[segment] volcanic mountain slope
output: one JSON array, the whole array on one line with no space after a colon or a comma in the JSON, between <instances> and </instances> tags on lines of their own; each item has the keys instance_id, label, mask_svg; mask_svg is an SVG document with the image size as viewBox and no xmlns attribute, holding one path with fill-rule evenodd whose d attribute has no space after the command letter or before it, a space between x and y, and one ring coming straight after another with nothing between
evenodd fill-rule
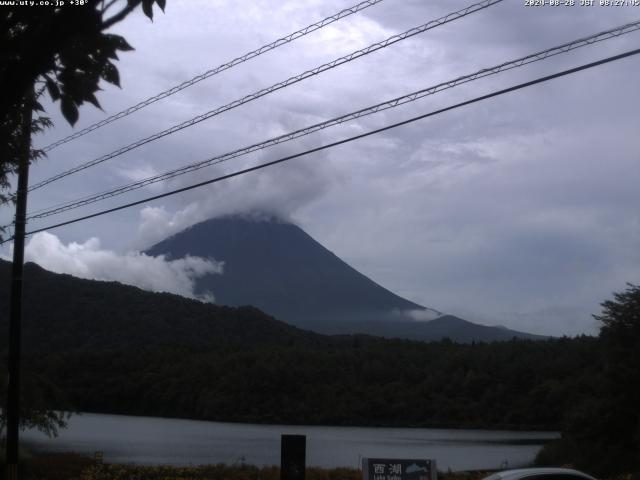
<instances>
[{"instance_id":1,"label":"volcanic mountain slope","mask_svg":"<svg viewBox=\"0 0 640 480\"><path fill-rule=\"evenodd\" d=\"M396 295L357 271L321 245L296 225L265 215L217 217L195 225L151 247L146 253L150 255L164 255L175 260L189 255L215 259L224 262L224 273L220 275L207 275L197 280L198 293L213 292L216 303L231 306L252 305L290 324L322 333L365 333L388 337L397 337L421 340L438 340L444 337L462 341L481 340L486 341L536 337L524 333L474 324L424 307ZM432 317L432 321L412 322L411 313L419 310L421 317Z\"/></svg>"},{"instance_id":2,"label":"volcanic mountain slope","mask_svg":"<svg viewBox=\"0 0 640 480\"><path fill-rule=\"evenodd\" d=\"M162 254L174 259L190 255L224 261L224 273L220 275L207 275L196 281L199 292L209 291L214 294L216 303L235 306L251 304L288 323L307 326L328 322L348 322L390 319L393 313L423 309L425 308L398 296L377 284L351 267L295 225L264 216L234 216L212 219L196 225L153 246L146 253L156 256Z\"/></svg>"}]
</instances>

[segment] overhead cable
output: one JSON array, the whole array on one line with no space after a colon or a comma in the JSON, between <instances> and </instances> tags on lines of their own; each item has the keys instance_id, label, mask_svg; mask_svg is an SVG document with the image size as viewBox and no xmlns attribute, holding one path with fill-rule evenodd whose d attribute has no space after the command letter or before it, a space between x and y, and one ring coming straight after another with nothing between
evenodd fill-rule
<instances>
[{"instance_id":1,"label":"overhead cable","mask_svg":"<svg viewBox=\"0 0 640 480\"><path fill-rule=\"evenodd\" d=\"M320 21L307 26L288 35L235 58L230 61L217 66L195 77L145 100L89 126L42 148L43 152L48 152L59 146L83 136L95 130L144 108L160 100L170 96L206 79L293 41L331 24L337 21L383 1L384 0L367 0L345 9Z\"/></svg>"},{"instance_id":2,"label":"overhead cable","mask_svg":"<svg viewBox=\"0 0 640 480\"><path fill-rule=\"evenodd\" d=\"M208 180L136 201L66 221L30 231L25 235L30 235L40 232L68 225L100 216L194 189L265 168L357 140L402 126L430 117L465 106L548 81L601 65L639 54L640 49L635 49L624 53L586 64L550 75L542 77L465 101L445 108L440 109L361 134L281 158ZM9 238L0 244L5 243L13 239Z\"/></svg>"},{"instance_id":3,"label":"overhead cable","mask_svg":"<svg viewBox=\"0 0 640 480\"><path fill-rule=\"evenodd\" d=\"M635 31L640 30L640 20L592 35L580 38L573 41L490 67L433 86L337 117L278 136L271 139L216 156L153 176L113 189L28 213L28 219L38 219L61 213L135 190L156 183L223 162L308 135L315 132L369 115L396 107L462 84L532 63L585 46Z\"/></svg>"},{"instance_id":4,"label":"overhead cable","mask_svg":"<svg viewBox=\"0 0 640 480\"><path fill-rule=\"evenodd\" d=\"M485 0L448 14L440 18L393 36L330 62L292 77L239 99L157 133L90 161L86 162L66 171L32 185L28 191L35 190L58 180L106 161L128 152L146 144L194 125L215 116L306 79L384 48L406 39L461 18L503 1L504 0Z\"/></svg>"}]
</instances>

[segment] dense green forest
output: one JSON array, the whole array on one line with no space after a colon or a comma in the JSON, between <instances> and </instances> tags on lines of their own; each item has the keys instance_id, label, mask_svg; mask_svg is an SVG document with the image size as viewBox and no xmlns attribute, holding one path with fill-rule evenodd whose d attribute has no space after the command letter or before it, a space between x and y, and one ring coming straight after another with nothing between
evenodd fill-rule
<instances>
[{"instance_id":1,"label":"dense green forest","mask_svg":"<svg viewBox=\"0 0 640 480\"><path fill-rule=\"evenodd\" d=\"M172 346L129 349L82 350L30 356L25 361L32 371L56 384L72 407L84 411L194 418L229 421L345 425L427 426L558 429L564 412L580 391L588 390L593 379L595 341L591 338L539 342L517 341L494 344L457 345L446 341L431 344L377 339L372 337L348 337L320 344L291 340L278 344L247 347L241 343L229 343L223 346Z\"/></svg>"}]
</instances>

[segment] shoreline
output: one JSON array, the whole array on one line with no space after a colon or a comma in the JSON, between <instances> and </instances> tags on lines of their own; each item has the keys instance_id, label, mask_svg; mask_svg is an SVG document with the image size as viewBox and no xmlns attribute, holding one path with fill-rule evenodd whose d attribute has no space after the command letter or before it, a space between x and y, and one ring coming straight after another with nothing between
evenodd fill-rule
<instances>
[{"instance_id":1,"label":"shoreline","mask_svg":"<svg viewBox=\"0 0 640 480\"><path fill-rule=\"evenodd\" d=\"M503 432L524 432L538 434L560 435L560 429L549 426L542 428L538 425L523 425L511 424L462 426L444 423L423 425L417 424L400 425L396 424L352 424L298 423L272 422L256 420L246 421L208 419L174 416L151 415L92 411L85 411L81 412L64 412L70 414L70 418L76 416L97 415L149 419L157 419L196 422L203 422L236 426L252 425L268 427L297 428L319 428L323 427L330 428L361 428L384 429L416 429L470 431L485 431L498 433Z\"/></svg>"},{"instance_id":2,"label":"shoreline","mask_svg":"<svg viewBox=\"0 0 640 480\"><path fill-rule=\"evenodd\" d=\"M91 456L75 453L60 453L30 452L22 463L25 471L42 480L123 480L134 478L141 480L227 480L231 479L246 480L280 480L280 468L276 466L259 467L247 464L228 465L224 464L212 464L193 466L149 466L112 463L101 463ZM362 473L360 469L343 467L333 468L306 467L305 480L362 480ZM438 480L481 480L496 470L474 470L472 471L450 472L438 471Z\"/></svg>"}]
</instances>

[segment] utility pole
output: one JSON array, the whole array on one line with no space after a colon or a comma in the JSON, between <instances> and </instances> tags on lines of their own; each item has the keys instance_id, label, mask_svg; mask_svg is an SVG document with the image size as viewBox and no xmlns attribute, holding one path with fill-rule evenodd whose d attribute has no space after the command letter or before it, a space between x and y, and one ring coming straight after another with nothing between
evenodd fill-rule
<instances>
[{"instance_id":1,"label":"utility pole","mask_svg":"<svg viewBox=\"0 0 640 480\"><path fill-rule=\"evenodd\" d=\"M7 441L6 446L7 480L18 480L19 427L20 419L20 374L22 304L24 249L26 221L28 176L31 146L31 134L32 112L34 97L33 86L24 98L24 106L22 110L20 141L21 146L18 170L18 182L16 196L16 206L10 304L8 372L9 378L7 400Z\"/></svg>"}]
</instances>

